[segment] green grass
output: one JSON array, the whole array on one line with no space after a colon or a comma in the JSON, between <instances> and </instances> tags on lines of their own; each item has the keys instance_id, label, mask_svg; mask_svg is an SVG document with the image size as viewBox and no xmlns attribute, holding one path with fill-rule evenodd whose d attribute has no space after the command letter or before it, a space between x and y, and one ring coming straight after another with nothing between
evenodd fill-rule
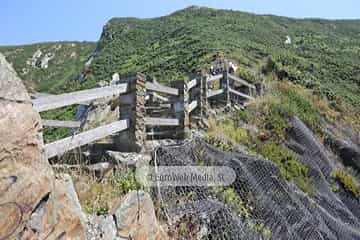
<instances>
[{"instance_id":1,"label":"green grass","mask_svg":"<svg viewBox=\"0 0 360 240\"><path fill-rule=\"evenodd\" d=\"M315 132L320 131L322 124L319 110L315 108L314 104L306 95L302 95L300 90L294 85L283 84L279 84L279 89L276 90L275 101L270 101L268 105L268 116L266 116L266 120L265 125L267 129L273 131L280 136L284 135L284 131L288 126L287 121L288 117L293 116L297 116L301 119Z\"/></svg>"}]
</instances>

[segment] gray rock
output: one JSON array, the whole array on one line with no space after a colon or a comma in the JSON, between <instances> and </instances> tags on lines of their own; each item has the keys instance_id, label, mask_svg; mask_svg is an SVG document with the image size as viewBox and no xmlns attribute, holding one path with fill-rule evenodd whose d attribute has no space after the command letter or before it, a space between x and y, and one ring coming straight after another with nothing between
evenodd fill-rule
<instances>
[{"instance_id":1,"label":"gray rock","mask_svg":"<svg viewBox=\"0 0 360 240\"><path fill-rule=\"evenodd\" d=\"M131 166L135 166L138 162L143 161L147 161L147 162L151 160L151 156L149 155L133 153L127 153L111 151L108 151L107 150L106 155L108 158L112 163L126 167Z\"/></svg>"},{"instance_id":2,"label":"gray rock","mask_svg":"<svg viewBox=\"0 0 360 240\"><path fill-rule=\"evenodd\" d=\"M142 191L131 191L125 196L124 200L113 209L111 214L112 214L116 222L117 231L119 236L125 238L136 239L141 240L146 239L150 240L161 239L167 239L163 231L157 221L155 214L154 206L149 194Z\"/></svg>"},{"instance_id":3,"label":"gray rock","mask_svg":"<svg viewBox=\"0 0 360 240\"><path fill-rule=\"evenodd\" d=\"M37 208L33 213L30 218L28 224L27 222L27 227L36 232L42 231L41 230L41 225L43 217L45 213L45 211L46 201L42 201Z\"/></svg>"},{"instance_id":4,"label":"gray rock","mask_svg":"<svg viewBox=\"0 0 360 240\"><path fill-rule=\"evenodd\" d=\"M32 58L27 61L27 64L33 66L31 67L36 67L36 65L38 61L41 57L43 53L42 52L39 48L33 55Z\"/></svg>"},{"instance_id":5,"label":"gray rock","mask_svg":"<svg viewBox=\"0 0 360 240\"><path fill-rule=\"evenodd\" d=\"M6 60L4 56L0 53L0 98L1 98L14 101L30 101L30 97L29 97L25 88L21 81L12 67Z\"/></svg>"},{"instance_id":6,"label":"gray rock","mask_svg":"<svg viewBox=\"0 0 360 240\"><path fill-rule=\"evenodd\" d=\"M113 217L109 215L107 216L94 216L88 215L87 218L86 222L87 226L86 231L86 239L89 240L112 240L117 239L116 235L117 231L115 223Z\"/></svg>"},{"instance_id":7,"label":"gray rock","mask_svg":"<svg viewBox=\"0 0 360 240\"><path fill-rule=\"evenodd\" d=\"M40 66L43 69L47 69L49 64L49 61L53 59L55 56L56 55L52 53L48 53L41 59Z\"/></svg>"}]
</instances>

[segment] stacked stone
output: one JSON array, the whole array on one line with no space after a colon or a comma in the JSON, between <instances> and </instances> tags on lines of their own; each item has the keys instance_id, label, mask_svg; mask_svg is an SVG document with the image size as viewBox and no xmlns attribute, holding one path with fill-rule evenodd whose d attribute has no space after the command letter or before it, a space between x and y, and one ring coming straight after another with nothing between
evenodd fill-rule
<instances>
[{"instance_id":1,"label":"stacked stone","mask_svg":"<svg viewBox=\"0 0 360 240\"><path fill-rule=\"evenodd\" d=\"M145 88L146 77L139 73L134 75L130 75L121 79L120 83L128 83L128 93L120 96L120 105L119 109L120 115L120 119L129 119L129 128L119 134L117 146L123 151L136 152L141 152L144 148L146 140L145 112L145 106L146 86Z\"/></svg>"},{"instance_id":2,"label":"stacked stone","mask_svg":"<svg viewBox=\"0 0 360 240\"><path fill-rule=\"evenodd\" d=\"M200 93L201 91L200 98L200 103L199 107L201 112L201 118L207 117L208 110L209 104L208 106L207 93L208 91L207 78L206 74L202 73L200 77Z\"/></svg>"},{"instance_id":3,"label":"stacked stone","mask_svg":"<svg viewBox=\"0 0 360 240\"><path fill-rule=\"evenodd\" d=\"M189 132L189 127L190 123L189 118L189 97L187 89L187 86L183 80L178 80L180 81L175 81L171 83L172 88L177 88L179 92L178 96L173 96L171 97L173 113L175 118L179 119L179 126L174 130L178 133L176 134L178 138L185 138L186 136Z\"/></svg>"}]
</instances>

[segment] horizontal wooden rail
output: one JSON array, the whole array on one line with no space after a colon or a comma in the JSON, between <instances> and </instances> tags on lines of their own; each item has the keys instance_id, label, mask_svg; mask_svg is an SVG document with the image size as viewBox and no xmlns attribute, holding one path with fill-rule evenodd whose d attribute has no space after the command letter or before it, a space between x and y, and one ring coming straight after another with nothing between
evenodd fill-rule
<instances>
[{"instance_id":1,"label":"horizontal wooden rail","mask_svg":"<svg viewBox=\"0 0 360 240\"><path fill-rule=\"evenodd\" d=\"M62 155L68 151L106 137L113 134L124 130L129 127L129 120L122 120L116 122L90 130L73 136L65 138L61 140L45 145L45 150L48 158Z\"/></svg>"},{"instance_id":2,"label":"horizontal wooden rail","mask_svg":"<svg viewBox=\"0 0 360 240\"><path fill-rule=\"evenodd\" d=\"M229 92L242 97L250 100L253 100L254 98L248 95L235 90L231 88L229 88Z\"/></svg>"},{"instance_id":3,"label":"horizontal wooden rail","mask_svg":"<svg viewBox=\"0 0 360 240\"><path fill-rule=\"evenodd\" d=\"M44 97L55 96L56 96L55 94L41 93L34 93L36 94L32 94L31 97L33 99L39 99ZM91 104L91 101L85 101L87 102L82 102L78 104L83 105L87 106Z\"/></svg>"},{"instance_id":4,"label":"horizontal wooden rail","mask_svg":"<svg viewBox=\"0 0 360 240\"><path fill-rule=\"evenodd\" d=\"M146 135L151 137L152 136L169 136L174 135L178 132L175 130L169 130L165 131L161 131L147 132Z\"/></svg>"},{"instance_id":5,"label":"horizontal wooden rail","mask_svg":"<svg viewBox=\"0 0 360 240\"><path fill-rule=\"evenodd\" d=\"M219 74L214 76L210 76L207 78L207 82L210 82L218 80L222 78L223 78L223 74Z\"/></svg>"},{"instance_id":6,"label":"horizontal wooden rail","mask_svg":"<svg viewBox=\"0 0 360 240\"><path fill-rule=\"evenodd\" d=\"M179 124L180 124L178 119L162 118L156 118L146 117L145 120L145 124L148 126L179 126Z\"/></svg>"},{"instance_id":7,"label":"horizontal wooden rail","mask_svg":"<svg viewBox=\"0 0 360 240\"><path fill-rule=\"evenodd\" d=\"M207 98L210 98L218 95L223 94L224 90L222 89L217 89L219 90L208 91L207 96Z\"/></svg>"},{"instance_id":8,"label":"horizontal wooden rail","mask_svg":"<svg viewBox=\"0 0 360 240\"><path fill-rule=\"evenodd\" d=\"M39 112L55 109L71 105L89 101L96 100L95 99L107 97L115 95L119 95L127 91L128 85L126 84L118 84L120 85L106 86L108 87L97 88L68 93L57 95L52 95L45 97L40 97L42 98L32 100L34 108Z\"/></svg>"},{"instance_id":9,"label":"horizontal wooden rail","mask_svg":"<svg viewBox=\"0 0 360 240\"><path fill-rule=\"evenodd\" d=\"M153 92L153 97L162 101L167 102L170 100L166 97L162 96L155 92Z\"/></svg>"},{"instance_id":10,"label":"horizontal wooden rail","mask_svg":"<svg viewBox=\"0 0 360 240\"><path fill-rule=\"evenodd\" d=\"M188 90L187 88L188 92L190 90L197 85L198 82L196 78L194 79L189 82L188 82L187 86Z\"/></svg>"},{"instance_id":11,"label":"horizontal wooden rail","mask_svg":"<svg viewBox=\"0 0 360 240\"><path fill-rule=\"evenodd\" d=\"M171 104L169 103L164 103L166 104L153 105L149 106L145 106L145 109L148 110L158 110L169 109L171 108Z\"/></svg>"},{"instance_id":12,"label":"horizontal wooden rail","mask_svg":"<svg viewBox=\"0 0 360 240\"><path fill-rule=\"evenodd\" d=\"M228 74L228 77L233 80L242 84L250 88L256 89L256 87L252 84L248 83L247 81L237 77L230 74Z\"/></svg>"},{"instance_id":13,"label":"horizontal wooden rail","mask_svg":"<svg viewBox=\"0 0 360 240\"><path fill-rule=\"evenodd\" d=\"M175 96L179 95L179 93L178 89L172 88L155 83L150 82L146 82L146 88L147 90L156 92L161 93L172 95L176 95Z\"/></svg>"},{"instance_id":14,"label":"horizontal wooden rail","mask_svg":"<svg viewBox=\"0 0 360 240\"><path fill-rule=\"evenodd\" d=\"M76 128L79 128L81 126L81 122L79 121L67 121L49 120L44 120L43 118L42 122L43 126L56 127Z\"/></svg>"},{"instance_id":15,"label":"horizontal wooden rail","mask_svg":"<svg viewBox=\"0 0 360 240\"><path fill-rule=\"evenodd\" d=\"M189 105L189 113L190 113L194 110L195 110L198 105L198 102L196 100L192 101Z\"/></svg>"}]
</instances>

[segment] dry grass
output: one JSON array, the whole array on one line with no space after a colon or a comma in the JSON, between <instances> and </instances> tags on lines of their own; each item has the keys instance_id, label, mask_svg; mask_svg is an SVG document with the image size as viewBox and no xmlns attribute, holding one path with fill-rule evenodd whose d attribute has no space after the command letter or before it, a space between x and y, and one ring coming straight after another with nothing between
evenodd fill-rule
<instances>
[{"instance_id":1,"label":"dry grass","mask_svg":"<svg viewBox=\"0 0 360 240\"><path fill-rule=\"evenodd\" d=\"M110 173L102 179L98 179L95 177L87 174L71 173L74 182L75 188L79 198L81 205L85 212L92 214L103 215L108 213L129 191L139 189L142 187L136 182L134 173L131 171L126 174L118 174Z\"/></svg>"}]
</instances>

